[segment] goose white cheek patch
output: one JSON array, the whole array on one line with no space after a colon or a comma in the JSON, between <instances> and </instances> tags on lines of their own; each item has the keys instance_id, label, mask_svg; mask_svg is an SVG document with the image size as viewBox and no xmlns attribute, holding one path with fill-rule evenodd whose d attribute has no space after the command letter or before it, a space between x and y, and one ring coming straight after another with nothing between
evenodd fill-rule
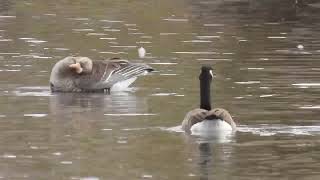
<instances>
[{"instance_id":1,"label":"goose white cheek patch","mask_svg":"<svg viewBox=\"0 0 320 180\"><path fill-rule=\"evenodd\" d=\"M68 66L72 69L76 69L75 70L78 74L82 73L83 69L80 64L81 63L74 63L76 64L72 64Z\"/></svg>"},{"instance_id":2,"label":"goose white cheek patch","mask_svg":"<svg viewBox=\"0 0 320 180\"><path fill-rule=\"evenodd\" d=\"M212 76L213 79L214 77L214 75L211 69L210 71L209 71L211 76Z\"/></svg>"}]
</instances>

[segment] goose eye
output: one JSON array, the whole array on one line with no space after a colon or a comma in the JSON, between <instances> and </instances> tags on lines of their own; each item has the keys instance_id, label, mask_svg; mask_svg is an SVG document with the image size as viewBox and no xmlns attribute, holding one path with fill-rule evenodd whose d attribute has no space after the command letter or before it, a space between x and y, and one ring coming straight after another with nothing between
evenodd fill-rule
<instances>
[{"instance_id":1,"label":"goose eye","mask_svg":"<svg viewBox=\"0 0 320 180\"><path fill-rule=\"evenodd\" d=\"M214 76L212 70L209 71L211 76L212 76L213 79Z\"/></svg>"}]
</instances>

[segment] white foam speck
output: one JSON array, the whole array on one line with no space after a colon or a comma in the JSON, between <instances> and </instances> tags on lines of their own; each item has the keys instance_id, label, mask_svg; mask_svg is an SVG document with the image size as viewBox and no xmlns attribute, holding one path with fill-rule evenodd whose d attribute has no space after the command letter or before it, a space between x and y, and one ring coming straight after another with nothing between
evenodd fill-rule
<instances>
[{"instance_id":1,"label":"white foam speck","mask_svg":"<svg viewBox=\"0 0 320 180\"><path fill-rule=\"evenodd\" d=\"M70 165L74 162L70 161L61 161L60 163L63 164Z\"/></svg>"},{"instance_id":2,"label":"white foam speck","mask_svg":"<svg viewBox=\"0 0 320 180\"><path fill-rule=\"evenodd\" d=\"M25 40L32 40L36 38L32 38L24 37L25 38L20 38L18 39Z\"/></svg>"},{"instance_id":3,"label":"white foam speck","mask_svg":"<svg viewBox=\"0 0 320 180\"><path fill-rule=\"evenodd\" d=\"M134 35L143 35L144 33L139 32L135 32L133 33L129 33L127 34Z\"/></svg>"},{"instance_id":4,"label":"white foam speck","mask_svg":"<svg viewBox=\"0 0 320 180\"><path fill-rule=\"evenodd\" d=\"M124 46L117 45L119 46L111 46L109 47L116 48L137 48L137 46L131 45L133 46L127 45L129 46L122 45Z\"/></svg>"},{"instance_id":5,"label":"white foam speck","mask_svg":"<svg viewBox=\"0 0 320 180\"><path fill-rule=\"evenodd\" d=\"M0 42L10 42L14 40L11 39L0 39Z\"/></svg>"},{"instance_id":6,"label":"white foam speck","mask_svg":"<svg viewBox=\"0 0 320 180\"><path fill-rule=\"evenodd\" d=\"M145 48L141 47L138 49L138 52L139 58L144 58L146 54L146 52Z\"/></svg>"},{"instance_id":7,"label":"white foam speck","mask_svg":"<svg viewBox=\"0 0 320 180\"><path fill-rule=\"evenodd\" d=\"M291 85L295 86L308 86L306 87L311 86L320 86L320 83L298 83L294 84Z\"/></svg>"},{"instance_id":8,"label":"white foam speck","mask_svg":"<svg viewBox=\"0 0 320 180\"><path fill-rule=\"evenodd\" d=\"M51 153L56 156L61 156L63 154L60 152L53 152L55 153Z\"/></svg>"},{"instance_id":9,"label":"white foam speck","mask_svg":"<svg viewBox=\"0 0 320 180\"><path fill-rule=\"evenodd\" d=\"M139 29L135 28L128 28L128 31L137 31Z\"/></svg>"},{"instance_id":10,"label":"white foam speck","mask_svg":"<svg viewBox=\"0 0 320 180\"><path fill-rule=\"evenodd\" d=\"M298 108L302 109L320 109L320 105L315 105L317 106L304 106Z\"/></svg>"},{"instance_id":11,"label":"white foam speck","mask_svg":"<svg viewBox=\"0 0 320 180\"><path fill-rule=\"evenodd\" d=\"M109 20L103 19L105 20L99 20L102 22L117 23L122 23L124 21L118 20Z\"/></svg>"},{"instance_id":12,"label":"white foam speck","mask_svg":"<svg viewBox=\"0 0 320 180\"><path fill-rule=\"evenodd\" d=\"M195 36L199 39L207 39L220 38L220 36Z\"/></svg>"},{"instance_id":13,"label":"white foam speck","mask_svg":"<svg viewBox=\"0 0 320 180\"><path fill-rule=\"evenodd\" d=\"M258 84L261 82L259 81L248 81L244 82L234 82L237 84Z\"/></svg>"},{"instance_id":14,"label":"white foam speck","mask_svg":"<svg viewBox=\"0 0 320 180\"><path fill-rule=\"evenodd\" d=\"M95 30L93 29L72 29L73 31L80 32L90 32Z\"/></svg>"},{"instance_id":15,"label":"white foam speck","mask_svg":"<svg viewBox=\"0 0 320 180\"><path fill-rule=\"evenodd\" d=\"M10 154L5 154L1 157L11 159L13 158L16 158L16 155Z\"/></svg>"},{"instance_id":16,"label":"white foam speck","mask_svg":"<svg viewBox=\"0 0 320 180\"><path fill-rule=\"evenodd\" d=\"M138 25L134 24L125 24L125 26L129 27L136 26Z\"/></svg>"},{"instance_id":17,"label":"white foam speck","mask_svg":"<svg viewBox=\"0 0 320 180\"><path fill-rule=\"evenodd\" d=\"M0 18L16 18L16 16L0 16Z\"/></svg>"},{"instance_id":18,"label":"white foam speck","mask_svg":"<svg viewBox=\"0 0 320 180\"><path fill-rule=\"evenodd\" d=\"M119 114L112 113L103 114L106 116L153 116L158 114L148 113L133 113Z\"/></svg>"},{"instance_id":19,"label":"white foam speck","mask_svg":"<svg viewBox=\"0 0 320 180\"><path fill-rule=\"evenodd\" d=\"M102 33L89 33L85 35L90 36L103 36L108 34Z\"/></svg>"},{"instance_id":20,"label":"white foam speck","mask_svg":"<svg viewBox=\"0 0 320 180\"><path fill-rule=\"evenodd\" d=\"M48 41L40 40L27 40L26 42L37 44L39 44L47 42Z\"/></svg>"},{"instance_id":21,"label":"white foam speck","mask_svg":"<svg viewBox=\"0 0 320 180\"><path fill-rule=\"evenodd\" d=\"M270 87L258 87L261 89L270 89Z\"/></svg>"},{"instance_id":22,"label":"white foam speck","mask_svg":"<svg viewBox=\"0 0 320 180\"><path fill-rule=\"evenodd\" d=\"M204 24L204 26L209 27L221 27L226 25L223 24Z\"/></svg>"},{"instance_id":23,"label":"white foam speck","mask_svg":"<svg viewBox=\"0 0 320 180\"><path fill-rule=\"evenodd\" d=\"M105 40L116 40L118 38L110 37L103 37L98 39Z\"/></svg>"},{"instance_id":24,"label":"white foam speck","mask_svg":"<svg viewBox=\"0 0 320 180\"><path fill-rule=\"evenodd\" d=\"M104 31L109 32L120 32L122 30L118 29L104 29Z\"/></svg>"},{"instance_id":25,"label":"white foam speck","mask_svg":"<svg viewBox=\"0 0 320 180\"><path fill-rule=\"evenodd\" d=\"M33 58L38 59L51 59L53 57L42 56L34 55Z\"/></svg>"},{"instance_id":26,"label":"white foam speck","mask_svg":"<svg viewBox=\"0 0 320 180\"><path fill-rule=\"evenodd\" d=\"M207 40L189 40L187 41L182 41L180 42L189 43L210 43L213 41Z\"/></svg>"},{"instance_id":27,"label":"white foam speck","mask_svg":"<svg viewBox=\"0 0 320 180\"><path fill-rule=\"evenodd\" d=\"M56 16L56 14L47 14L49 13L43 15L50 16Z\"/></svg>"},{"instance_id":28,"label":"white foam speck","mask_svg":"<svg viewBox=\"0 0 320 180\"><path fill-rule=\"evenodd\" d=\"M286 39L288 37L282 36L270 36L266 38L270 39Z\"/></svg>"},{"instance_id":29,"label":"white foam speck","mask_svg":"<svg viewBox=\"0 0 320 180\"><path fill-rule=\"evenodd\" d=\"M300 49L304 49L304 46L300 44L296 46L298 47L296 48Z\"/></svg>"},{"instance_id":30,"label":"white foam speck","mask_svg":"<svg viewBox=\"0 0 320 180\"><path fill-rule=\"evenodd\" d=\"M150 95L152 96L168 96L175 95L178 93L156 93L154 94Z\"/></svg>"},{"instance_id":31,"label":"white foam speck","mask_svg":"<svg viewBox=\"0 0 320 180\"><path fill-rule=\"evenodd\" d=\"M177 35L179 33L161 33L159 34L164 36L165 35Z\"/></svg>"},{"instance_id":32,"label":"white foam speck","mask_svg":"<svg viewBox=\"0 0 320 180\"><path fill-rule=\"evenodd\" d=\"M9 52L5 53L0 53L0 55L20 55L20 53L14 53Z\"/></svg>"},{"instance_id":33,"label":"white foam speck","mask_svg":"<svg viewBox=\"0 0 320 180\"><path fill-rule=\"evenodd\" d=\"M263 70L265 68L246 68L249 70Z\"/></svg>"},{"instance_id":34,"label":"white foam speck","mask_svg":"<svg viewBox=\"0 0 320 180\"><path fill-rule=\"evenodd\" d=\"M188 19L184 19L170 18L165 18L167 19L162 19L166 21L179 22L188 22Z\"/></svg>"},{"instance_id":35,"label":"white foam speck","mask_svg":"<svg viewBox=\"0 0 320 180\"><path fill-rule=\"evenodd\" d=\"M150 175L144 174L146 175L142 175L142 178L152 178L154 176Z\"/></svg>"},{"instance_id":36,"label":"white foam speck","mask_svg":"<svg viewBox=\"0 0 320 180\"><path fill-rule=\"evenodd\" d=\"M39 149L39 147L35 146L30 146L30 149Z\"/></svg>"},{"instance_id":37,"label":"white foam speck","mask_svg":"<svg viewBox=\"0 0 320 180\"><path fill-rule=\"evenodd\" d=\"M260 95L259 97L263 98L266 97L271 97L276 95L274 94L268 94L264 95Z\"/></svg>"},{"instance_id":38,"label":"white foam speck","mask_svg":"<svg viewBox=\"0 0 320 180\"><path fill-rule=\"evenodd\" d=\"M160 74L160 76L175 76L179 74L174 74L162 73L164 74Z\"/></svg>"},{"instance_id":39,"label":"white foam speck","mask_svg":"<svg viewBox=\"0 0 320 180\"><path fill-rule=\"evenodd\" d=\"M174 65L179 63L164 62L160 63L151 63L149 64L160 65Z\"/></svg>"},{"instance_id":40,"label":"white foam speck","mask_svg":"<svg viewBox=\"0 0 320 180\"><path fill-rule=\"evenodd\" d=\"M232 59L220 59L206 58L199 58L196 60L201 61L232 61Z\"/></svg>"},{"instance_id":41,"label":"white foam speck","mask_svg":"<svg viewBox=\"0 0 320 180\"><path fill-rule=\"evenodd\" d=\"M47 114L24 114L25 117L43 117L47 116Z\"/></svg>"},{"instance_id":42,"label":"white foam speck","mask_svg":"<svg viewBox=\"0 0 320 180\"><path fill-rule=\"evenodd\" d=\"M280 23L274 22L268 22L263 24L270 25L280 25Z\"/></svg>"},{"instance_id":43,"label":"white foam speck","mask_svg":"<svg viewBox=\"0 0 320 180\"><path fill-rule=\"evenodd\" d=\"M78 17L80 18L69 18L70 20L83 21L88 21L90 19L88 18L84 18Z\"/></svg>"},{"instance_id":44,"label":"white foam speck","mask_svg":"<svg viewBox=\"0 0 320 180\"><path fill-rule=\"evenodd\" d=\"M92 176L90 177L81 177L80 180L100 180L100 178Z\"/></svg>"},{"instance_id":45,"label":"white foam speck","mask_svg":"<svg viewBox=\"0 0 320 180\"><path fill-rule=\"evenodd\" d=\"M139 41L135 43L139 44L151 44L153 42L147 41Z\"/></svg>"},{"instance_id":46,"label":"white foam speck","mask_svg":"<svg viewBox=\"0 0 320 180\"><path fill-rule=\"evenodd\" d=\"M67 51L71 49L66 48L53 48L56 50L63 51Z\"/></svg>"},{"instance_id":47,"label":"white foam speck","mask_svg":"<svg viewBox=\"0 0 320 180\"><path fill-rule=\"evenodd\" d=\"M112 131L112 129L107 128L105 129L100 129L103 131Z\"/></svg>"},{"instance_id":48,"label":"white foam speck","mask_svg":"<svg viewBox=\"0 0 320 180\"><path fill-rule=\"evenodd\" d=\"M180 54L209 54L207 55L214 54L220 54L217 52L173 52L171 53Z\"/></svg>"},{"instance_id":49,"label":"white foam speck","mask_svg":"<svg viewBox=\"0 0 320 180\"><path fill-rule=\"evenodd\" d=\"M6 69L3 71L10 72L18 72L22 70L18 69Z\"/></svg>"}]
</instances>

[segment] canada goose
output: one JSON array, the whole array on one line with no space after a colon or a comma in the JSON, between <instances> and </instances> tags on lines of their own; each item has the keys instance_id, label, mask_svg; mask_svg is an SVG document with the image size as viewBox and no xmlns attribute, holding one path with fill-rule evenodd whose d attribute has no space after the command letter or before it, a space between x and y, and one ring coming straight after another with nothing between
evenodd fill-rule
<instances>
[{"instance_id":1,"label":"canada goose","mask_svg":"<svg viewBox=\"0 0 320 180\"><path fill-rule=\"evenodd\" d=\"M202 66L201 71L199 78L200 82L200 108L193 109L187 113L182 123L182 128L185 132L193 134L205 134L217 131L236 131L236 125L233 120L229 112L224 109L220 108L211 109L210 85L213 78L212 68L209 66Z\"/></svg>"},{"instance_id":2,"label":"canada goose","mask_svg":"<svg viewBox=\"0 0 320 180\"><path fill-rule=\"evenodd\" d=\"M153 68L145 64L131 63L125 60L117 59L94 61L86 57L66 57L56 63L52 69L50 80L50 86L52 92L95 92L116 91L120 91L126 88L135 81L138 76L143 75L149 72L153 71Z\"/></svg>"}]
</instances>

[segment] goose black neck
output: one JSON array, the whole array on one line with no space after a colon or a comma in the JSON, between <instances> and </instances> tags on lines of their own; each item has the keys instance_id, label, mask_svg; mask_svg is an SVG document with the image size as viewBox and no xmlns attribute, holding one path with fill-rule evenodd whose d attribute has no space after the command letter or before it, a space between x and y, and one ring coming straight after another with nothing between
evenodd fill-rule
<instances>
[{"instance_id":1,"label":"goose black neck","mask_svg":"<svg viewBox=\"0 0 320 180\"><path fill-rule=\"evenodd\" d=\"M211 110L211 97L210 93L211 77L208 76L211 76L201 74L200 77L200 108L202 109L209 110L207 111Z\"/></svg>"}]
</instances>

